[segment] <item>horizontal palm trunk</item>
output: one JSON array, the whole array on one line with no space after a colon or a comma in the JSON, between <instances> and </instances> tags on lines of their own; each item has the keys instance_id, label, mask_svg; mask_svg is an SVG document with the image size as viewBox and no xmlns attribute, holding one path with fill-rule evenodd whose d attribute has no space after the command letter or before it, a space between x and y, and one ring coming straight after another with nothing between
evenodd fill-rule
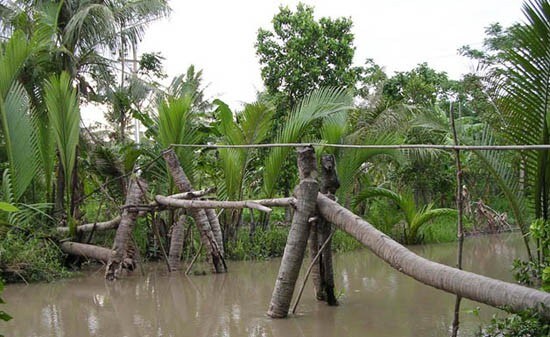
<instances>
[{"instance_id":1,"label":"horizontal palm trunk","mask_svg":"<svg viewBox=\"0 0 550 337\"><path fill-rule=\"evenodd\" d=\"M376 229L360 217L323 195L318 193L317 200L318 208L322 216L330 222L351 235L368 247L371 251L394 268L424 284L482 303L495 307L501 308L506 307L515 313L529 309L536 309L546 320L550 319L550 294L533 289L510 283L505 282L454 268L428 260L417 255Z\"/></svg>"},{"instance_id":2,"label":"horizontal palm trunk","mask_svg":"<svg viewBox=\"0 0 550 337\"><path fill-rule=\"evenodd\" d=\"M155 198L156 202L161 205L178 208L192 209L195 208L207 209L222 208L231 208L240 209L247 208L256 209L263 212L270 213L272 210L269 208L258 203L251 201L221 201L199 200L186 200L176 199L160 195L157 195Z\"/></svg>"},{"instance_id":3,"label":"horizontal palm trunk","mask_svg":"<svg viewBox=\"0 0 550 337\"><path fill-rule=\"evenodd\" d=\"M76 227L77 233L86 232L96 231L100 231L112 229L116 229L120 223L121 217L117 216L111 220L103 222L84 224ZM57 232L65 234L69 234L69 227L56 227Z\"/></svg>"},{"instance_id":4,"label":"horizontal palm trunk","mask_svg":"<svg viewBox=\"0 0 550 337\"><path fill-rule=\"evenodd\" d=\"M101 262L107 263L110 257L113 252L112 250L104 247L74 242L63 242L60 246L61 250L65 253L72 255L83 257L89 259L93 259L97 260Z\"/></svg>"}]
</instances>

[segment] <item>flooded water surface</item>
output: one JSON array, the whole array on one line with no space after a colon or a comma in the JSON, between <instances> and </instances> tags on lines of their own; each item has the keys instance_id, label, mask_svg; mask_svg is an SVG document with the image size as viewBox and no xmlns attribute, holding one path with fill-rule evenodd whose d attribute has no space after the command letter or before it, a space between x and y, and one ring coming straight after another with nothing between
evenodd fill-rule
<instances>
[{"instance_id":1,"label":"flooded water surface","mask_svg":"<svg viewBox=\"0 0 550 337\"><path fill-rule=\"evenodd\" d=\"M453 315L454 296L423 285L393 270L367 250L360 250L351 253L337 254L334 261L336 288L340 303L339 307L329 307L315 300L311 286L306 287L296 315L288 319L272 320L265 315L271 296L280 263L279 259L263 262L233 262L229 264L229 274L185 277L182 273L167 274L164 264L146 265L144 277L139 273L113 283L104 281L103 270L88 273L84 276L48 284L8 285L3 296L8 304L3 308L15 318L6 324L0 324L0 332L8 336L232 336L276 336L280 337L303 336L369 336L376 337L419 336L447 336ZM467 238L465 245L464 269L512 282L510 267L513 259L525 255L519 235L501 235ZM497 310L469 301L462 301L462 336L471 336L482 322L487 322ZM454 265L456 258L456 244L438 244L411 248L419 254L445 264ZM479 316L468 312L480 307Z\"/></svg>"}]
</instances>

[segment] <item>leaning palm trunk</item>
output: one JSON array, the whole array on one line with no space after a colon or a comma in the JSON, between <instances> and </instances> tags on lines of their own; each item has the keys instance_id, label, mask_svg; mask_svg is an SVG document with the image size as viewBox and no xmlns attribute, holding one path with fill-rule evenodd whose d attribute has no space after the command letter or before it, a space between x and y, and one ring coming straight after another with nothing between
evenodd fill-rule
<instances>
[{"instance_id":1,"label":"leaning palm trunk","mask_svg":"<svg viewBox=\"0 0 550 337\"><path fill-rule=\"evenodd\" d=\"M135 222L138 216L138 210L131 207L125 207L121 216L121 220L116 233L112 254L107 265L105 276L107 280L114 280L119 278L124 270L132 270L135 266L135 262L128 264L126 260L129 256L131 258L137 253L136 248L131 242L131 237ZM131 180L126 199L125 206L138 205L142 200L144 193L147 188L147 184L141 178L135 178Z\"/></svg>"},{"instance_id":2,"label":"leaning palm trunk","mask_svg":"<svg viewBox=\"0 0 550 337\"><path fill-rule=\"evenodd\" d=\"M205 209L205 212L207 216L209 222L211 226L212 231L221 256L224 256L224 252L223 237L221 227L218 216L217 215L214 209Z\"/></svg>"},{"instance_id":3,"label":"leaning palm trunk","mask_svg":"<svg viewBox=\"0 0 550 337\"><path fill-rule=\"evenodd\" d=\"M226 272L223 261L223 257L220 252L219 246L216 239L206 213L204 209L192 208L189 211L191 216L193 217L200 232L202 244L207 248L212 260L213 268L216 273ZM169 170L180 193L193 191L192 185L180 165L176 155L173 149L169 149L163 152L163 156L167 164Z\"/></svg>"},{"instance_id":4,"label":"leaning palm trunk","mask_svg":"<svg viewBox=\"0 0 550 337\"><path fill-rule=\"evenodd\" d=\"M181 265L181 257L183 249L184 237L184 233L185 215L181 215L176 223L172 229L170 245L168 261L169 267L171 271L176 271L180 269Z\"/></svg>"},{"instance_id":5,"label":"leaning palm trunk","mask_svg":"<svg viewBox=\"0 0 550 337\"><path fill-rule=\"evenodd\" d=\"M370 249L376 255L399 271L427 285L482 303L501 308L505 307L514 312L518 312L530 309L537 310L543 318L550 319L550 294L529 288L493 279L430 261L415 254L396 242L350 211L320 193L317 198L318 208L322 216L357 239Z\"/></svg>"},{"instance_id":6,"label":"leaning palm trunk","mask_svg":"<svg viewBox=\"0 0 550 337\"><path fill-rule=\"evenodd\" d=\"M287 316L295 285L304 256L310 229L309 219L315 213L316 205L316 196L319 190L319 186L316 180L316 161L314 151L312 147L298 149L298 163L301 181L295 191L296 197L296 208L284 252L275 286L267 315L273 318L282 318Z\"/></svg>"}]
</instances>

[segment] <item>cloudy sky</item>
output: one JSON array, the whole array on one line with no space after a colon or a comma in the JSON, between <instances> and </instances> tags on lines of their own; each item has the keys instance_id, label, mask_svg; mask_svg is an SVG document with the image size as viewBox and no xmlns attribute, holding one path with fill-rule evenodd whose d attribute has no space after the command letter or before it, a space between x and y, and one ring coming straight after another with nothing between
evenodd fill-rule
<instances>
[{"instance_id":1,"label":"cloudy sky","mask_svg":"<svg viewBox=\"0 0 550 337\"><path fill-rule=\"evenodd\" d=\"M484 27L493 22L499 22L506 25L522 20L522 0L331 0L309 1L301 1L314 6L316 16L352 17L356 48L355 63L362 64L366 58L372 58L389 72L409 70L417 64L423 62L456 78L468 71L471 66L467 60L457 55L457 49L466 43L479 48L484 36ZM159 51L165 58L165 71L171 76L183 73L191 63L203 71L204 82L208 85L207 96L220 98L236 108L243 102L253 101L256 91L263 89L259 67L254 47L258 27L269 28L271 20L281 4L294 9L299 1L243 0L201 0L197 1L169 1L173 11L170 17L152 24L139 48L141 52Z\"/></svg>"}]
</instances>

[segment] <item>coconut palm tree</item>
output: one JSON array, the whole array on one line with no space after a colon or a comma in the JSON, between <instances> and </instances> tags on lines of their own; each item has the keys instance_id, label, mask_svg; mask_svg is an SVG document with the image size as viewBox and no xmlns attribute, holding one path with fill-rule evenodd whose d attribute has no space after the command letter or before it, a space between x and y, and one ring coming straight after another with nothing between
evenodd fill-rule
<instances>
[{"instance_id":1,"label":"coconut palm tree","mask_svg":"<svg viewBox=\"0 0 550 337\"><path fill-rule=\"evenodd\" d=\"M524 2L523 9L527 23L516 26L510 33L515 44L499 53L504 63L495 71L494 79L496 96L494 100L498 115L492 122L492 127L483 139L484 144L494 144L495 135L500 135L509 144L550 144L549 124L550 118L550 2L543 0L533 0ZM475 152L493 174L512 208L516 221L521 229L528 248L529 222L528 210L533 210L532 218L543 219L547 225L550 218L550 151L546 150L535 151L531 150L521 152L521 168L525 173L525 178L522 182L513 171L514 167L507 161L503 154L493 151ZM535 258L528 249L530 259Z\"/></svg>"},{"instance_id":2,"label":"coconut palm tree","mask_svg":"<svg viewBox=\"0 0 550 337\"><path fill-rule=\"evenodd\" d=\"M430 223L430 221L439 217L456 217L457 213L456 209L442 208L433 208L433 203L420 207L416 205L413 194L409 192L405 192L400 194L390 190L380 187L368 187L359 193L355 199L356 204L370 198L381 197L387 198L395 202L404 215L403 243L408 244L415 244L419 243L423 240L419 235L420 229Z\"/></svg>"},{"instance_id":3,"label":"coconut palm tree","mask_svg":"<svg viewBox=\"0 0 550 337\"><path fill-rule=\"evenodd\" d=\"M342 89L328 88L321 88L313 91L302 99L288 116L283 128L278 132L273 143L294 143L302 141L307 135L314 121L322 120L327 117L343 111L349 110L351 106L351 98L347 91ZM264 185L264 192L266 196L270 197L274 195L276 185L283 173L281 169L287 159L292 148L286 147L276 147L271 149L266 159L263 177Z\"/></svg>"},{"instance_id":4,"label":"coconut palm tree","mask_svg":"<svg viewBox=\"0 0 550 337\"><path fill-rule=\"evenodd\" d=\"M69 229L74 235L75 224L72 220L75 205L74 194L75 185L73 179L75 175L75 169L80 132L80 118L79 105L77 91L72 85L71 78L67 72L62 72L59 76L53 75L45 84L45 93L44 97L48 112L48 115L60 163L60 166L64 173L63 187L59 191L64 191L65 195L66 214L68 218Z\"/></svg>"},{"instance_id":5,"label":"coconut palm tree","mask_svg":"<svg viewBox=\"0 0 550 337\"><path fill-rule=\"evenodd\" d=\"M227 105L217 99L214 104L218 105L216 113L219 122L217 129L221 136L221 141L226 144L239 145L260 144L268 137L273 121L274 109L266 104L260 103L246 104L243 111L234 115ZM250 167L253 160L258 158L258 152L250 149L219 149L218 153L223 174L223 181L218 187L218 195L221 199L236 200L243 200L246 185L250 186L254 181L256 171ZM225 212L225 230L226 238L233 238L241 218L242 210L234 210Z\"/></svg>"}]
</instances>

